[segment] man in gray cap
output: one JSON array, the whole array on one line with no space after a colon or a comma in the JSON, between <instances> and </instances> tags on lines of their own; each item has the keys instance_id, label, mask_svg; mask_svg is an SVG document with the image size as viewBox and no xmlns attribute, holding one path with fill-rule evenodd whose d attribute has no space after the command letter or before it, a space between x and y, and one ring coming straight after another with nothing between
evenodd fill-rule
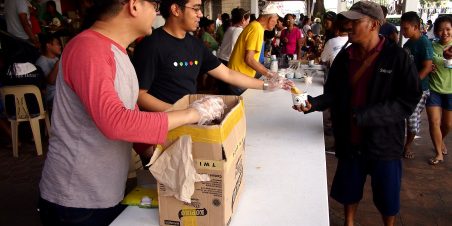
<instances>
[{"instance_id":1,"label":"man in gray cap","mask_svg":"<svg viewBox=\"0 0 452 226\"><path fill-rule=\"evenodd\" d=\"M419 84L419 79L414 65L408 54L404 50L393 43L378 35L384 16L380 6L370 1L362 1L355 4L347 11L340 14L351 20L349 34L349 40L352 44L339 52L333 63L324 88L324 94L313 98L309 96L306 107L293 106L296 110L305 112L322 111L330 108L336 148L335 152L338 159L338 165L331 189L331 197L344 205L345 217L344 225L353 225L354 217L359 203L362 198L363 188L368 174L372 180L373 201L382 216L385 225L395 225L395 216L400 210L400 193L402 169L401 164L401 156L403 149L405 118L410 115L418 102L422 93Z\"/></svg>"}]
</instances>

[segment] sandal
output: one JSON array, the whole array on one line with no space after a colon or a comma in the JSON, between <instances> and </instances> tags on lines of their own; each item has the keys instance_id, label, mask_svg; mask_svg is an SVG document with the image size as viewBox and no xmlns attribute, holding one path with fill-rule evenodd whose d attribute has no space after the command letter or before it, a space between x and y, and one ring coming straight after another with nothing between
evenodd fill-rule
<instances>
[{"instance_id":1,"label":"sandal","mask_svg":"<svg viewBox=\"0 0 452 226\"><path fill-rule=\"evenodd\" d=\"M437 165L443 162L444 160L433 158L432 157L429 161L429 164L432 165Z\"/></svg>"},{"instance_id":2,"label":"sandal","mask_svg":"<svg viewBox=\"0 0 452 226\"><path fill-rule=\"evenodd\" d=\"M443 155L447 155L448 153L448 151L446 147L444 146L442 149L442 153Z\"/></svg>"},{"instance_id":3,"label":"sandal","mask_svg":"<svg viewBox=\"0 0 452 226\"><path fill-rule=\"evenodd\" d=\"M411 151L406 151L403 153L403 157L406 159L414 159L415 157L415 153Z\"/></svg>"}]
</instances>

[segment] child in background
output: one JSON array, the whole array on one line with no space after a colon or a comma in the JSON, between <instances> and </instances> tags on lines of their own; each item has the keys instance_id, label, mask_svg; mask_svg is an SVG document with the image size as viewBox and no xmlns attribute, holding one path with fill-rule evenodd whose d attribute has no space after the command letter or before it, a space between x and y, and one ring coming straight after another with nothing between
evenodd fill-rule
<instances>
[{"instance_id":1,"label":"child in background","mask_svg":"<svg viewBox=\"0 0 452 226\"><path fill-rule=\"evenodd\" d=\"M47 36L42 36L41 45L42 50L42 55L37 59L36 63L42 70L46 79L47 84L46 91L46 101L49 112L51 112L54 97L56 88L55 84L58 71L58 67L59 57L62 48L59 39L54 36L50 35L45 35Z\"/></svg>"},{"instance_id":2,"label":"child in background","mask_svg":"<svg viewBox=\"0 0 452 226\"><path fill-rule=\"evenodd\" d=\"M421 25L421 21L416 12L405 12L401 18L401 28L403 36L409 40L402 46L409 54L416 66L421 82L423 93L421 99L413 113L407 120L407 134L403 157L409 159L414 158L414 154L411 149L411 145L417 133L419 133L421 120L421 114L425 106L427 98L430 94L429 89L429 82L428 75L432 70L432 65L433 51L432 44L426 36L422 35Z\"/></svg>"}]
</instances>

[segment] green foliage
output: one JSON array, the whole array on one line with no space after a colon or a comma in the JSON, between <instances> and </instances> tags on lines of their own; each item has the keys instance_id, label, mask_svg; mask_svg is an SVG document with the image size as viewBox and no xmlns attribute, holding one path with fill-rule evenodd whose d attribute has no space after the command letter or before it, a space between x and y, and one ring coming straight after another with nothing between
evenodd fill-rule
<instances>
[{"instance_id":1,"label":"green foliage","mask_svg":"<svg viewBox=\"0 0 452 226\"><path fill-rule=\"evenodd\" d=\"M420 3L422 7L427 6L439 6L441 2L441 0L420 0ZM451 1L452 1L452 0L448 0Z\"/></svg>"}]
</instances>

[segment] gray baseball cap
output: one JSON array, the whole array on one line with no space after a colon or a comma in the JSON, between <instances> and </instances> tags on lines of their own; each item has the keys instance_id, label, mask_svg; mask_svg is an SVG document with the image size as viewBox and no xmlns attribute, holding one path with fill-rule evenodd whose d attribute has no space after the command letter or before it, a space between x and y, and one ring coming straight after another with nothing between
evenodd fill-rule
<instances>
[{"instance_id":1,"label":"gray baseball cap","mask_svg":"<svg viewBox=\"0 0 452 226\"><path fill-rule=\"evenodd\" d=\"M383 22L385 18L382 10L380 5L376 3L369 1L360 1L356 3L347 11L339 13L348 19L355 20L360 19L366 16L370 17L377 20L381 22Z\"/></svg>"}]
</instances>

